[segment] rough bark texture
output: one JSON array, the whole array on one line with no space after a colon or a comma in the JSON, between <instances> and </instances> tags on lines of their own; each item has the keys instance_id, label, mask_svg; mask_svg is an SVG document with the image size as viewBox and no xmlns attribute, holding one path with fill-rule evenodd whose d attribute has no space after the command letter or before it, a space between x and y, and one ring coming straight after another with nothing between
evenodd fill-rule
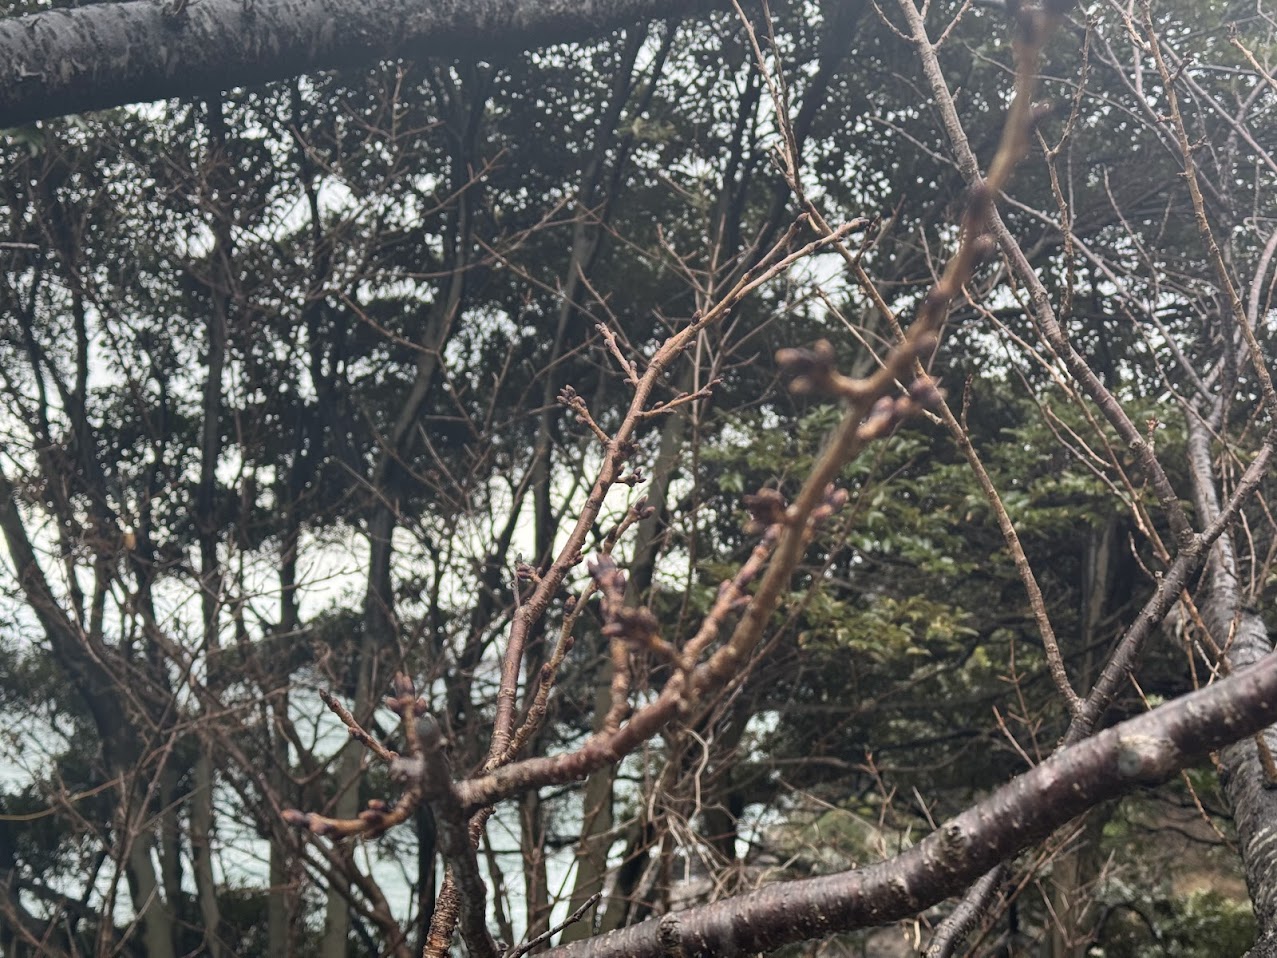
<instances>
[{"instance_id":1,"label":"rough bark texture","mask_svg":"<svg viewBox=\"0 0 1277 958\"><path fill-rule=\"evenodd\" d=\"M1277 932L1271 932L1261 936L1254 946L1247 952L1244 958L1277 958Z\"/></svg>"},{"instance_id":2,"label":"rough bark texture","mask_svg":"<svg viewBox=\"0 0 1277 958\"><path fill-rule=\"evenodd\" d=\"M781 883L721 902L674 913L550 953L563 958L588 955L592 958L640 958L660 955L727 956L753 953L798 940L887 923L916 913L965 888L976 877L1089 808L1140 785L1157 784L1217 748L1262 728L1277 716L1277 659L1269 656L1249 670L1063 750L1011 782L895 859L862 869L819 878Z\"/></svg>"},{"instance_id":3,"label":"rough bark texture","mask_svg":"<svg viewBox=\"0 0 1277 958\"><path fill-rule=\"evenodd\" d=\"M202 95L321 70L356 67L399 56L492 57L547 44L589 38L629 22L686 15L715 6L731 6L704 0L305 0L136 0L44 12L0 21L0 128L66 114L170 97Z\"/></svg>"},{"instance_id":4,"label":"rough bark texture","mask_svg":"<svg viewBox=\"0 0 1277 958\"><path fill-rule=\"evenodd\" d=\"M1268 754L1277 754L1277 733L1268 728L1258 736L1242 739L1220 752L1220 781L1234 815L1246 879L1261 938L1249 955L1253 958L1271 953L1273 936L1277 931L1277 792L1264 767L1259 738L1266 742ZM1207 593L1201 608L1202 617L1217 646L1225 650L1229 670L1235 672L1272 658L1273 644L1262 618L1248 603L1238 576L1236 548L1231 531L1226 531L1211 550L1206 567ZM1188 459L1197 509L1208 522L1220 514L1219 498L1213 479L1212 435L1205 419L1189 421ZM1209 411L1218 417L1218 408Z\"/></svg>"},{"instance_id":5,"label":"rough bark texture","mask_svg":"<svg viewBox=\"0 0 1277 958\"><path fill-rule=\"evenodd\" d=\"M1277 933L1277 795L1263 767L1257 740L1253 737L1238 742L1221 751L1221 783L1233 811L1247 884L1260 931L1264 934ZM1272 654L1272 645L1262 620L1252 609L1238 609L1235 620L1212 595L1203 611L1208 626L1217 637L1227 636L1232 625L1233 641L1228 656L1230 667L1236 670ZM1277 754L1277 735L1270 728L1261 733L1271 754Z\"/></svg>"}]
</instances>

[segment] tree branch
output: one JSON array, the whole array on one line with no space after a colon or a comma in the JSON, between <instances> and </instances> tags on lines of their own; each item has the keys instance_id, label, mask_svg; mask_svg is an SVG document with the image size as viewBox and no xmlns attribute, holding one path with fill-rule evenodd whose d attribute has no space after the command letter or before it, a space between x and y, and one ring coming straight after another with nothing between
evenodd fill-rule
<instances>
[{"instance_id":1,"label":"tree branch","mask_svg":"<svg viewBox=\"0 0 1277 958\"><path fill-rule=\"evenodd\" d=\"M1032 844L1089 808L1139 787L1157 785L1221 747L1255 732L1277 719L1277 656L1268 656L1253 668L1124 723L1059 752L950 821L897 858L868 867L817 878L778 883L752 893L675 913L547 953L555 958L645 958L676 953L687 958L746 954L804 939L884 924L913 915L960 891L993 866Z\"/></svg>"},{"instance_id":2,"label":"tree branch","mask_svg":"<svg viewBox=\"0 0 1277 958\"><path fill-rule=\"evenodd\" d=\"M707 0L479 0L466 4L432 0L132 0L38 13L0 20L0 62L7 65L0 87L0 129L56 116L172 97L201 96L321 70L364 67L383 59L428 56L488 58L554 43L587 39L636 20L686 16L721 5Z\"/></svg>"}]
</instances>

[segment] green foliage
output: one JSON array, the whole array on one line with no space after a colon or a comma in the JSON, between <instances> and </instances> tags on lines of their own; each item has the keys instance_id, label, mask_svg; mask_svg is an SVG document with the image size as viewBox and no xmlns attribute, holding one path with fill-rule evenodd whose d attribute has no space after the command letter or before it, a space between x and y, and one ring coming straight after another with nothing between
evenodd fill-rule
<instances>
[{"instance_id":1,"label":"green foliage","mask_svg":"<svg viewBox=\"0 0 1277 958\"><path fill-rule=\"evenodd\" d=\"M849 611L844 604L833 601L822 591L817 591L805 604L805 619L810 628L798 634L797 640L800 648L835 647L844 649L865 661L885 662L904 656L930 657L951 654L960 648L959 639L977 636L977 631L960 624L970 618L964 611L918 596L899 599L885 596L862 611Z\"/></svg>"},{"instance_id":2,"label":"green foliage","mask_svg":"<svg viewBox=\"0 0 1277 958\"><path fill-rule=\"evenodd\" d=\"M729 286L798 213L769 156L780 136L739 24L726 13L699 24L634 27L609 38L481 63L398 63L227 94L218 100L76 118L3 133L5 242L0 299L0 386L6 398L4 462L68 618L132 671L100 670L136 735L134 812L180 811L164 852L180 873L192 854L189 760L219 734L250 754L250 769L220 750L217 778L236 803L216 810L221 835L269 836L278 812L256 762L284 781L285 799L327 808L337 780L329 743L345 731L298 704L316 684L349 701L375 660L373 697L399 667L420 679L464 769L482 764L521 561L540 569L578 510L598 460L597 439L553 400L570 383L605 432L615 428L632 395L596 330L604 322L640 369L657 342ZM1056 741L1069 718L1046 676L1042 640L994 510L959 447L940 424L920 417L869 450L839 478L851 501L822 528L767 630L766 662L693 732L706 764L683 767L676 731L625 769L646 784L706 780L709 796L617 799L647 829L667 811L681 827L709 807L770 822L763 848L812 872L874 857L880 837L921 827L924 810L890 798L917 790L938 819L1024 768L1021 753ZM1202 317L1218 313L1216 280L1199 260L1178 163L1124 76L1093 65L1080 94L1081 46L1066 38L1054 48L1047 93L1065 106L1038 127L1048 145L1068 133L1072 228L1114 275L1060 243L1054 189L1035 149L1000 212L1029 250L1075 346L1155 444L1182 490L1185 422L1177 411L1174 346L1196 356L1214 349ZM1021 348L1036 336L994 256L955 304L933 362L1034 568L1070 674L1083 689L1160 569L1149 534L1164 534L1146 477L1108 423L1059 385L1058 357ZM677 448L656 479L670 484L652 532L650 605L670 643L684 642L757 541L745 527L742 496L766 486L792 496L842 412L833 403L789 395L777 380L774 350L830 337L844 371L868 374L895 334L832 255L760 289L673 365L658 402L717 380L710 398L644 423L630 465L649 472L631 495L652 494L651 470L667 437ZM907 323L953 241L964 195L910 50L865 4L779 7L775 44L802 142L804 189L833 220L882 214L860 261ZM35 733L44 761L21 783L0 782L1 883L40 874L92 900L86 860L124 850L117 793L99 790L67 814L21 819L114 778L117 755L26 608L0 639L3 753L20 754ZM1004 112L1010 55L1001 15L976 3L939 50L982 162L990 156ZM1240 941L1245 919L1223 899L1140 900L1157 933L1144 941L1118 910L1110 955L1205 954L1206 943ZM588 609L533 752L568 750L591 729L605 644ZM1231 11L1186 1L1158 8L1172 36L1189 28L1222 69L1199 77L1228 103L1245 94L1225 32L1198 31ZM1233 262L1255 258L1273 194L1243 142L1232 191L1255 199L1234 224ZM266 951L262 888L219 890L233 951ZM1151 697L1171 698L1190 684L1177 650L1156 647L1140 677ZM550 847L580 836L580 808L557 792L538 806ZM226 335L216 429L206 430L210 338ZM374 580L365 557L387 541L372 519L389 506L395 517L384 580ZM547 629L532 635L525 676L537 675L563 611L556 596ZM184 872L169 890L195 950L201 942ZM636 662L635 700L659 691L669 663ZM155 760L178 763L174 795L148 792ZM393 618L393 648L369 649L370 620ZM1128 314L1125 295L1159 304L1157 329ZM1244 456L1258 442L1240 410L1232 451ZM400 421L424 369L439 362L408 422ZM204 446L220 449L211 490L201 487ZM317 924L316 888L306 885L298 922ZM1276 140L1267 106L1254 111L1258 142ZM1225 124L1206 113L1194 135L1213 143ZM212 710L188 690L203 681L224 698ZM394 792L393 782L370 775L363 799ZM212 634L203 633L203 599L218 599ZM643 886L651 907L672 871ZM835 809L809 817L806 792ZM1006 733L989 720L993 706L1012 716ZM960 5L933 4L937 24Z\"/></svg>"},{"instance_id":3,"label":"green foliage","mask_svg":"<svg viewBox=\"0 0 1277 958\"><path fill-rule=\"evenodd\" d=\"M1241 958L1255 942L1256 922L1249 902L1229 899L1213 891L1196 891L1182 899L1141 897L1137 902L1114 906L1100 944L1091 949L1090 954L1098 958Z\"/></svg>"}]
</instances>

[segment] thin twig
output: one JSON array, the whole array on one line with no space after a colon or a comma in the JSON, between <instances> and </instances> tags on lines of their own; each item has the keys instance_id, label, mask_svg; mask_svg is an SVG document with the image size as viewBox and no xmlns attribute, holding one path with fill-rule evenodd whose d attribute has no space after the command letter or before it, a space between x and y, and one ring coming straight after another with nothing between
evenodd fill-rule
<instances>
[{"instance_id":1,"label":"thin twig","mask_svg":"<svg viewBox=\"0 0 1277 958\"><path fill-rule=\"evenodd\" d=\"M602 897L602 891L593 894L588 898L562 922L540 934L531 940L507 952L504 958L520 958L551 938L556 934L580 920Z\"/></svg>"}]
</instances>

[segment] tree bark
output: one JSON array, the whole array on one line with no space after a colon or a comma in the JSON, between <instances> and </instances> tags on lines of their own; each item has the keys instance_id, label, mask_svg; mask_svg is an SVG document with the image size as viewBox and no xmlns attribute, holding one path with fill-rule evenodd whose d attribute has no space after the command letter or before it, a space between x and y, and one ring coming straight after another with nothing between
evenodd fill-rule
<instances>
[{"instance_id":1,"label":"tree bark","mask_svg":"<svg viewBox=\"0 0 1277 958\"><path fill-rule=\"evenodd\" d=\"M200 475L196 492L195 513L200 549L200 596L204 646L210 658L209 687L214 696L220 694L222 684L216 662L220 646L219 620L224 573L218 549L221 531L217 505L219 486L216 470L221 459L224 418L223 380L226 364L234 278L230 212L211 186L213 179L226 172L227 131L220 98L212 98L208 104L209 145L206 156L210 174L201 185L214 239L209 276L210 309L206 317L206 345ZM204 935L203 946L210 958L225 958L220 934L221 914L212 860L214 821L213 795L216 778L217 759L211 740L199 737L195 773L195 787L190 800L190 839L194 878ZM218 721L205 710L200 726L209 729ZM175 903L181 899L175 894L169 900Z\"/></svg>"},{"instance_id":2,"label":"tree bark","mask_svg":"<svg viewBox=\"0 0 1277 958\"><path fill-rule=\"evenodd\" d=\"M0 87L0 129L56 116L170 97L198 96L321 70L358 67L401 56L485 59L547 44L586 39L633 21L684 16L728 3L707 0L543 0L307 0L132 0L45 12L0 20L0 62L7 65Z\"/></svg>"},{"instance_id":3,"label":"tree bark","mask_svg":"<svg viewBox=\"0 0 1277 958\"><path fill-rule=\"evenodd\" d=\"M569 907L570 914L583 907L590 896L603 890L607 869L608 854L615 839L613 832L614 818L613 808L616 765L609 765L595 772L587 779L583 799L583 812L580 841L577 848L575 881ZM595 935L594 920L599 907L597 902L581 919L564 929L561 941L568 942L584 940ZM602 668L600 673L595 696L596 733L601 726L601 720L608 712L611 703L609 684L611 668Z\"/></svg>"},{"instance_id":4,"label":"tree bark","mask_svg":"<svg viewBox=\"0 0 1277 958\"><path fill-rule=\"evenodd\" d=\"M1277 836L1277 793L1264 767L1261 740L1269 757L1277 752L1277 734L1268 729L1258 735L1237 742L1220 752L1221 783L1233 812L1247 885L1262 939L1277 935L1277 852L1272 847ZM1228 653L1230 668L1234 670L1272 654L1272 645L1262 621L1254 611L1240 609L1234 619L1212 599L1203 610L1206 623L1216 638L1227 635L1231 622L1236 622L1233 644ZM1252 956L1266 952L1253 950Z\"/></svg>"},{"instance_id":5,"label":"tree bark","mask_svg":"<svg viewBox=\"0 0 1277 958\"><path fill-rule=\"evenodd\" d=\"M1152 786L1203 759L1211 751L1263 728L1277 716L1277 661L1268 656L1252 668L1059 751L950 821L894 859L861 869L815 878L780 883L709 905L689 909L549 952L558 958L655 958L659 955L720 956L748 954L808 938L886 924L925 909L964 888L978 876L1090 808L1140 786Z\"/></svg>"},{"instance_id":6,"label":"tree bark","mask_svg":"<svg viewBox=\"0 0 1277 958\"><path fill-rule=\"evenodd\" d=\"M1277 751L1277 736L1271 728L1224 748L1220 754L1220 781L1234 815L1245 875L1261 938L1249 955L1253 957L1273 953L1273 946L1260 946L1277 935L1277 848L1273 848L1277 830L1277 784L1264 766ZM1263 620L1250 605L1239 580L1236 549L1231 531L1226 531L1218 538L1206 564L1207 595L1201 606L1202 618L1217 647L1224 649L1230 673L1238 671L1272 656L1273 644ZM1210 417L1188 420L1188 461L1196 505L1206 522L1215 519L1220 509L1211 452L1213 428L1221 412L1213 407Z\"/></svg>"},{"instance_id":7,"label":"tree bark","mask_svg":"<svg viewBox=\"0 0 1277 958\"><path fill-rule=\"evenodd\" d=\"M142 936L148 958L176 958L174 938L176 929L172 907L174 903L163 901L160 884L151 858L152 838L146 830L140 830L131 837L126 860L126 877L134 907L141 920ZM145 821L143 816L138 821Z\"/></svg>"}]
</instances>

